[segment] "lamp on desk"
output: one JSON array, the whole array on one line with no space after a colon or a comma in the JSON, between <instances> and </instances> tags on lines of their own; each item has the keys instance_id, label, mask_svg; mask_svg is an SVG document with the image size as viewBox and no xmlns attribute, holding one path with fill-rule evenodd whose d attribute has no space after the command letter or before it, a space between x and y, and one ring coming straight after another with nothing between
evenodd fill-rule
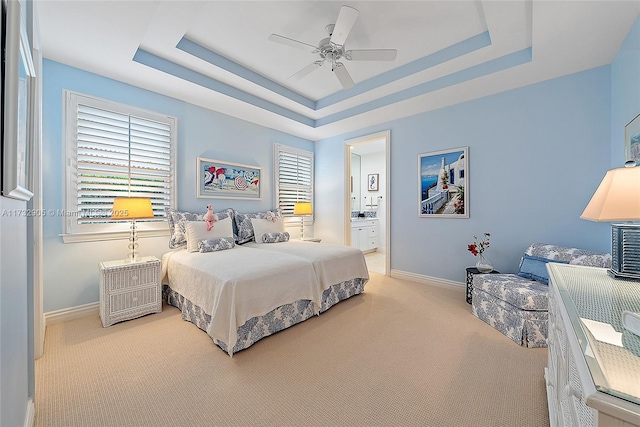
<instances>
[{"instance_id":1,"label":"lamp on desk","mask_svg":"<svg viewBox=\"0 0 640 427\"><path fill-rule=\"evenodd\" d=\"M627 221L635 221L640 220L640 167L635 167L635 161L628 161L623 168L612 169L608 171L582 214L579 218L600 222ZM625 224L612 224L612 266L608 272L614 277L640 280L640 223L627 223Z\"/></svg>"},{"instance_id":2,"label":"lamp on desk","mask_svg":"<svg viewBox=\"0 0 640 427\"><path fill-rule=\"evenodd\" d=\"M119 197L114 199L111 220L131 220L131 231L128 246L130 250L129 257L129 261L135 261L138 255L136 251L138 244L137 245L136 224L136 219L153 218L154 216L150 198L140 197Z\"/></svg>"},{"instance_id":3,"label":"lamp on desk","mask_svg":"<svg viewBox=\"0 0 640 427\"><path fill-rule=\"evenodd\" d=\"M293 214L300 216L301 220L301 240L305 239L304 238L304 215L313 215L312 206L310 202L296 202L294 205L294 210Z\"/></svg>"}]
</instances>

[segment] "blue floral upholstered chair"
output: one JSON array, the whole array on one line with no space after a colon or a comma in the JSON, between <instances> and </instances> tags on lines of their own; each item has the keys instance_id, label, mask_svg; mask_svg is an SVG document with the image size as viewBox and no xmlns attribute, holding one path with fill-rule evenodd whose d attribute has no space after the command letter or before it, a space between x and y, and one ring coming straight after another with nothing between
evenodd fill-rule
<instances>
[{"instance_id":1,"label":"blue floral upholstered chair","mask_svg":"<svg viewBox=\"0 0 640 427\"><path fill-rule=\"evenodd\" d=\"M546 262L566 263L576 265L607 268L611 266L611 255L572 248L540 243L534 243L525 251L517 274L477 274L473 276L472 314L501 332L516 343L529 348L546 347L548 312L548 274L546 268Z\"/></svg>"}]
</instances>

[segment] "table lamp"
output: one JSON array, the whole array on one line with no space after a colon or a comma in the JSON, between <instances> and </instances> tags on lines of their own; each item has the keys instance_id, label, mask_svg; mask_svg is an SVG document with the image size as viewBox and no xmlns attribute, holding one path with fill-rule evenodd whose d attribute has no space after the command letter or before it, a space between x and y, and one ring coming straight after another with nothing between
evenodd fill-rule
<instances>
[{"instance_id":1,"label":"table lamp","mask_svg":"<svg viewBox=\"0 0 640 427\"><path fill-rule=\"evenodd\" d=\"M131 220L129 244L128 246L130 250L129 257L130 262L136 261L138 255L136 251L138 244L137 245L136 224L136 219L153 218L154 216L150 198L140 197L118 197L114 199L111 220Z\"/></svg>"},{"instance_id":2,"label":"table lamp","mask_svg":"<svg viewBox=\"0 0 640 427\"><path fill-rule=\"evenodd\" d=\"M640 167L635 167L635 161L628 161L623 168L612 169L608 171L582 214L580 218L599 222L632 221L640 220ZM640 280L640 223L627 223L625 224L612 224L612 265L608 272L614 277Z\"/></svg>"},{"instance_id":3,"label":"table lamp","mask_svg":"<svg viewBox=\"0 0 640 427\"><path fill-rule=\"evenodd\" d=\"M304 216L313 214L311 202L296 202L294 205L294 215L299 215L301 219L301 240L304 240Z\"/></svg>"}]
</instances>

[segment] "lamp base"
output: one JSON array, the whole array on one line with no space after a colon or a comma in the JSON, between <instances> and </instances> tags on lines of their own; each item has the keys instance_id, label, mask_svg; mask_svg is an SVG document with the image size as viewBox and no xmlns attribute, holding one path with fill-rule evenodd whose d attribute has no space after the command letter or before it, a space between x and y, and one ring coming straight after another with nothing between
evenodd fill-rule
<instances>
[{"instance_id":1,"label":"lamp base","mask_svg":"<svg viewBox=\"0 0 640 427\"><path fill-rule=\"evenodd\" d=\"M608 272L612 277L619 278L640 280L640 225L636 224L612 224L612 264Z\"/></svg>"}]
</instances>

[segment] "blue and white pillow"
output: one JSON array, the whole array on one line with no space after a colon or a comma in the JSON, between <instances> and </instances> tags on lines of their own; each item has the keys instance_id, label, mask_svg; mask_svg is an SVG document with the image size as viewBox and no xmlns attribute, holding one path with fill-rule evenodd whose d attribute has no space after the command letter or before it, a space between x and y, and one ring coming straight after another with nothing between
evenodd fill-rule
<instances>
[{"instance_id":1,"label":"blue and white pillow","mask_svg":"<svg viewBox=\"0 0 640 427\"><path fill-rule=\"evenodd\" d=\"M285 242L289 241L291 235L287 232L276 232L274 233L264 233L262 236L262 243L274 243Z\"/></svg>"},{"instance_id":2,"label":"blue and white pillow","mask_svg":"<svg viewBox=\"0 0 640 427\"><path fill-rule=\"evenodd\" d=\"M230 249L234 248L235 244L234 239L230 238L223 237L221 238L217 238L199 241L198 246L199 252L203 253L212 252Z\"/></svg>"},{"instance_id":3,"label":"blue and white pillow","mask_svg":"<svg viewBox=\"0 0 640 427\"><path fill-rule=\"evenodd\" d=\"M246 243L254 240L254 230L250 219L277 219L282 217L280 209L279 208L273 211L268 211L246 214L234 210L233 214L236 227L236 243L241 244Z\"/></svg>"},{"instance_id":4,"label":"blue and white pillow","mask_svg":"<svg viewBox=\"0 0 640 427\"><path fill-rule=\"evenodd\" d=\"M198 214L176 210L176 209L167 207L165 210L169 226L170 232L169 248L174 249L182 247L187 245L186 226L186 221L204 221L205 209L203 213ZM233 219L234 209L227 209L217 213L218 221L229 217ZM234 229L234 238L237 238L236 232Z\"/></svg>"},{"instance_id":5,"label":"blue and white pillow","mask_svg":"<svg viewBox=\"0 0 640 427\"><path fill-rule=\"evenodd\" d=\"M546 264L549 262L568 264L568 261L531 256L525 253L522 258L518 274L518 276L543 283L548 284L549 279Z\"/></svg>"}]
</instances>

